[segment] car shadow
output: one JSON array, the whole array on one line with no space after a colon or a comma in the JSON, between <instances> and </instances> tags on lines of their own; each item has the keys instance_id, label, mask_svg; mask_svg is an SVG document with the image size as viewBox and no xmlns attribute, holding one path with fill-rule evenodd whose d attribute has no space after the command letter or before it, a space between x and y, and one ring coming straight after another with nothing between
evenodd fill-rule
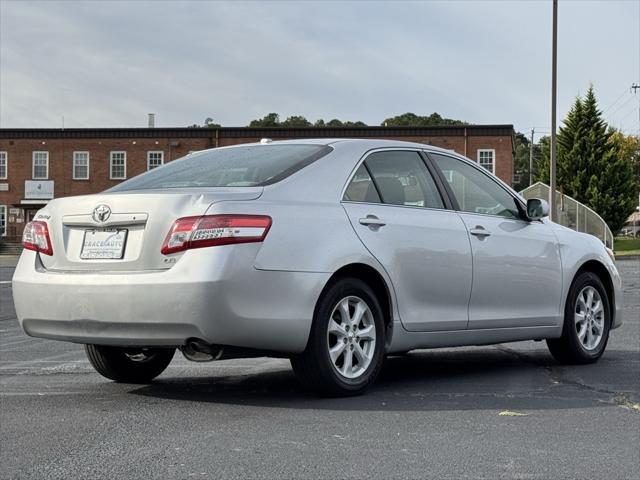
<instances>
[{"instance_id":1,"label":"car shadow","mask_svg":"<svg viewBox=\"0 0 640 480\"><path fill-rule=\"evenodd\" d=\"M608 371L620 368L620 361L606 357L596 364L577 367L560 367L546 351L540 350L522 352L499 346L472 349L415 351L406 355L387 358L376 384L363 396L344 398L321 398L305 392L289 368L244 375L205 376L182 378L163 377L152 384L130 390L130 394L161 399L276 408L390 411L480 410L514 410L519 411L589 407L611 405L616 402L616 392L607 389L607 382L611 377ZM603 381L592 385L585 384L580 378L594 374ZM618 355L633 354L635 352L618 352Z\"/></svg>"}]
</instances>

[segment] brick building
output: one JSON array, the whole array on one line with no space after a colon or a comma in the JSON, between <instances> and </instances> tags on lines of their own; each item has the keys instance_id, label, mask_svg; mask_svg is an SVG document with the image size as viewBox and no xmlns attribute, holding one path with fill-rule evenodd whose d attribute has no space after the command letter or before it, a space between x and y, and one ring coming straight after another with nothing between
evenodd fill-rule
<instances>
[{"instance_id":1,"label":"brick building","mask_svg":"<svg viewBox=\"0 0 640 480\"><path fill-rule=\"evenodd\" d=\"M508 184L513 181L513 125L469 125L464 126L414 127L368 127L346 128L313 127L295 128L187 128L59 129L0 129L0 236L8 241L15 240L21 235L24 224L52 198L100 192L124 180L194 151L210 148L258 141L264 137L276 140L299 138L343 138L347 137L391 139L424 143L452 150L480 163Z\"/></svg>"}]
</instances>

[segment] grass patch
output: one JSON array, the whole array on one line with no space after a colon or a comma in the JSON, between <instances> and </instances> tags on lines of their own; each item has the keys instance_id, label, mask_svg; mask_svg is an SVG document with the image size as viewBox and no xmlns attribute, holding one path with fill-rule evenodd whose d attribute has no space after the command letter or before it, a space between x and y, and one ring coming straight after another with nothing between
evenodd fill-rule
<instances>
[{"instance_id":1,"label":"grass patch","mask_svg":"<svg viewBox=\"0 0 640 480\"><path fill-rule=\"evenodd\" d=\"M614 240L614 251L617 256L640 255L640 238L629 238L619 237Z\"/></svg>"}]
</instances>

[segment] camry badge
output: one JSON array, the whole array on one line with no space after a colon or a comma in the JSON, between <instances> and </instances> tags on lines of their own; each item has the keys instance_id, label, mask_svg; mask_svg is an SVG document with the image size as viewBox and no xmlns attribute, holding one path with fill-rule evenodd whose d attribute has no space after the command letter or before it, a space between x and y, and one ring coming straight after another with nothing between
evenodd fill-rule
<instances>
[{"instance_id":1,"label":"camry badge","mask_svg":"<svg viewBox=\"0 0 640 480\"><path fill-rule=\"evenodd\" d=\"M93 220L99 223L103 223L109 218L111 214L111 210L109 206L102 204L96 207L93 212L92 216Z\"/></svg>"}]
</instances>

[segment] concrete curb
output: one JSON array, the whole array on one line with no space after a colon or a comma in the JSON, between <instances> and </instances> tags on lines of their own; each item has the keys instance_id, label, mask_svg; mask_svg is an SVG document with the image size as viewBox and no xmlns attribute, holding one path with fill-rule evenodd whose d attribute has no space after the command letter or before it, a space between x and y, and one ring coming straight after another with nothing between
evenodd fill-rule
<instances>
[{"instance_id":1,"label":"concrete curb","mask_svg":"<svg viewBox=\"0 0 640 480\"><path fill-rule=\"evenodd\" d=\"M0 255L0 267L14 267L18 264L19 255Z\"/></svg>"}]
</instances>

